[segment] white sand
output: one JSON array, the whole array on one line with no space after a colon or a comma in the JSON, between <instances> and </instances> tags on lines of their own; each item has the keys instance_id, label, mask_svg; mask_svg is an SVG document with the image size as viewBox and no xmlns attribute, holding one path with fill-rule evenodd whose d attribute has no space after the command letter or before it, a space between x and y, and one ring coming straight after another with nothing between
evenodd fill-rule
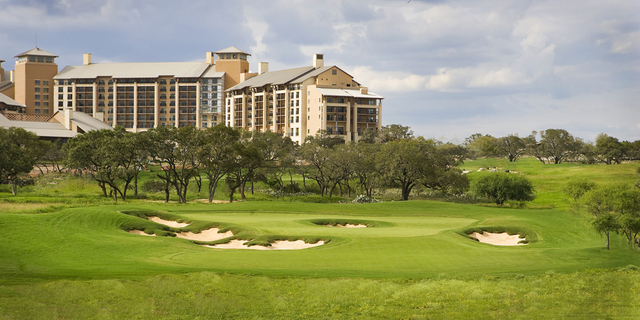
<instances>
[{"instance_id":1,"label":"white sand","mask_svg":"<svg viewBox=\"0 0 640 320\"><path fill-rule=\"evenodd\" d=\"M344 225L340 224L337 224L334 226L333 227L353 228L366 228L367 226L363 224L348 224L348 223Z\"/></svg>"},{"instance_id":2,"label":"white sand","mask_svg":"<svg viewBox=\"0 0 640 320\"><path fill-rule=\"evenodd\" d=\"M306 243L302 240L290 241L276 241L269 247L256 245L252 246L246 246L247 240L231 240L230 242L225 244L209 245L202 245L209 248L226 249L242 249L265 250L296 250L309 248L319 246L324 244L324 241L320 241L316 243L310 244Z\"/></svg>"},{"instance_id":3,"label":"white sand","mask_svg":"<svg viewBox=\"0 0 640 320\"><path fill-rule=\"evenodd\" d=\"M482 234L475 232L469 235L472 237L478 239L479 242L486 243L499 246L513 246L526 245L526 243L519 243L519 241L524 240L524 238L520 238L520 234L510 235L506 232L502 233L491 233L484 231Z\"/></svg>"},{"instance_id":4,"label":"white sand","mask_svg":"<svg viewBox=\"0 0 640 320\"><path fill-rule=\"evenodd\" d=\"M137 230L133 229L135 230L129 230L128 232L132 234L140 235L151 236L157 236L154 234L148 234L146 233L142 230Z\"/></svg>"},{"instance_id":5,"label":"white sand","mask_svg":"<svg viewBox=\"0 0 640 320\"><path fill-rule=\"evenodd\" d=\"M176 221L166 220L160 218L155 216L151 217L147 217L148 220L165 225L175 228L180 228L188 226L191 223L181 223Z\"/></svg>"},{"instance_id":6,"label":"white sand","mask_svg":"<svg viewBox=\"0 0 640 320\"><path fill-rule=\"evenodd\" d=\"M214 241L233 236L233 234L230 230L224 233L219 233L219 228L211 228L209 229L203 230L199 233L185 232L176 233L177 237L190 240L203 241Z\"/></svg>"}]
</instances>

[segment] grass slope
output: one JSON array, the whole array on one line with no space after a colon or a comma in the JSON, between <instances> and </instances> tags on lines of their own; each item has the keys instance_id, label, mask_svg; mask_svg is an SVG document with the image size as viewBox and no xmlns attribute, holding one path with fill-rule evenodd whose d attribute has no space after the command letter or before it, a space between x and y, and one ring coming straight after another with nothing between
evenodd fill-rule
<instances>
[{"instance_id":1,"label":"grass slope","mask_svg":"<svg viewBox=\"0 0 640 320\"><path fill-rule=\"evenodd\" d=\"M38 278L102 278L140 276L172 272L211 271L286 276L395 278L425 278L444 274L467 275L516 273L537 274L553 270L557 272L573 272L587 268L614 268L631 264L640 265L640 256L629 250L622 238L614 235L611 251L603 250L603 240L578 217L557 210L520 210L428 201L410 201L358 205L350 204L306 204L275 202L267 206L259 202L208 205L204 204L178 205L151 204L132 206L128 205L90 206L38 214L0 214L0 229L4 233L0 256L0 274L5 279ZM329 244L317 248L295 251L258 251L213 249L201 247L187 240L170 237L147 237L128 234L123 229L138 228L153 232L170 229L141 218L121 213L132 209L157 210L199 224L201 230L216 225L231 226L238 236L245 240L282 238L324 240ZM475 242L464 235L463 230L479 227L506 227L524 232L532 240L530 245L520 247L499 247ZM310 219L340 219L377 221L386 226L356 229L338 228L316 225Z\"/></svg>"}]
</instances>

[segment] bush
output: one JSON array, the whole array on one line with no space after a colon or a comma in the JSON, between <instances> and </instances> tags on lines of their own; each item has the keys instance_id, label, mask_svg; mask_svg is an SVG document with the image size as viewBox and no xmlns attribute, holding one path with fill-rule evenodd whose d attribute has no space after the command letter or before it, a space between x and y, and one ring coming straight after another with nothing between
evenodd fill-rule
<instances>
[{"instance_id":1,"label":"bush","mask_svg":"<svg viewBox=\"0 0 640 320\"><path fill-rule=\"evenodd\" d=\"M161 180L148 180L143 183L142 188L143 191L148 192L154 193L155 192L164 192L165 190L165 182ZM173 189L171 185L169 189Z\"/></svg>"},{"instance_id":2,"label":"bush","mask_svg":"<svg viewBox=\"0 0 640 320\"><path fill-rule=\"evenodd\" d=\"M512 200L521 202L535 200L534 189L530 181L523 176L506 173L493 173L481 177L476 180L472 186L471 190L477 195L486 197L494 200L497 205L501 205L506 201Z\"/></svg>"}]
</instances>

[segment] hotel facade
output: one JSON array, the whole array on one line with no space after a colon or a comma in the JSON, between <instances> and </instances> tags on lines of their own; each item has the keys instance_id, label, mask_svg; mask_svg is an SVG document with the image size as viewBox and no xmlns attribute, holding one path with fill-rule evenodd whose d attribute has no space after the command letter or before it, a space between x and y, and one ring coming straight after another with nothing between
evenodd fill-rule
<instances>
[{"instance_id":1,"label":"hotel facade","mask_svg":"<svg viewBox=\"0 0 640 320\"><path fill-rule=\"evenodd\" d=\"M234 47L214 52L206 52L205 62L93 63L91 54L84 54L82 66L67 66L58 73L54 60L57 56L37 48L17 56L14 87L16 100L26 105L26 114L52 114L58 111L81 112L92 116L112 127L120 125L135 133L159 126L193 126L204 128L220 124L247 130L272 131L288 136L300 145L308 135L314 135L321 130L329 134L344 137L346 141L357 141L366 128L377 129L381 127L381 110L383 97L370 92L337 66L324 66L324 56L320 54L313 55L312 66L269 72L267 63L259 63L257 73L249 73L248 53Z\"/></svg>"}]
</instances>

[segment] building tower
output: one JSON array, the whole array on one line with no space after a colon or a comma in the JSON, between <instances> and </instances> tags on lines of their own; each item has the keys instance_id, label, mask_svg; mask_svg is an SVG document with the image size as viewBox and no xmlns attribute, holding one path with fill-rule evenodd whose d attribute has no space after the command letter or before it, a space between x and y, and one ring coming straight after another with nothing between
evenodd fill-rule
<instances>
[{"instance_id":1,"label":"building tower","mask_svg":"<svg viewBox=\"0 0 640 320\"><path fill-rule=\"evenodd\" d=\"M243 81L245 79L241 79L241 74L245 74L249 72L249 62L246 60L249 54L233 46L213 53L218 54L218 58L215 62L217 72L225 72L225 90ZM207 62L211 63L209 60L214 57L208 55Z\"/></svg>"},{"instance_id":2,"label":"building tower","mask_svg":"<svg viewBox=\"0 0 640 320\"><path fill-rule=\"evenodd\" d=\"M26 105L26 114L53 114L53 98L55 93L53 91L53 78L58 72L58 67L55 62L56 55L40 49L36 48L15 56L17 59L15 67L15 100Z\"/></svg>"}]
</instances>

